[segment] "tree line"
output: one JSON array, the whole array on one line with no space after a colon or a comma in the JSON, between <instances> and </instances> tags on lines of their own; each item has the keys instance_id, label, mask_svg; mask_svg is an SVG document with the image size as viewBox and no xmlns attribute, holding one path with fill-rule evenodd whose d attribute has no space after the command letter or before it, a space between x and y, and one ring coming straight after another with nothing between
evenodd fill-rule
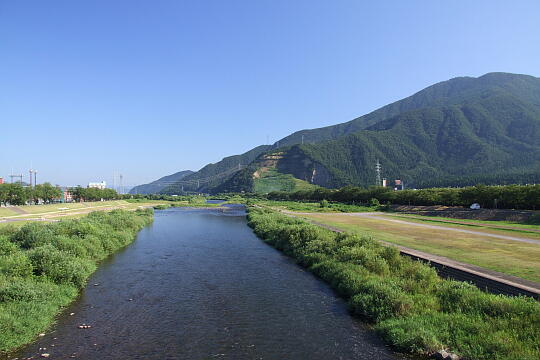
<instances>
[{"instance_id":1,"label":"tree line","mask_svg":"<svg viewBox=\"0 0 540 360\"><path fill-rule=\"evenodd\" d=\"M79 187L69 188L69 190L74 200L78 202L83 201L91 201L110 200L114 200L123 198L123 196L117 193L115 190L106 188L105 189L93 188L85 188L78 186Z\"/></svg>"},{"instance_id":2,"label":"tree line","mask_svg":"<svg viewBox=\"0 0 540 360\"><path fill-rule=\"evenodd\" d=\"M59 187L46 183L40 184L33 187L24 186L19 183L6 183L0 185L0 205L14 205L37 204L41 202L46 203L52 203L63 199L63 192ZM110 189L85 188L79 187L69 188L70 193L75 201L94 201L119 199L123 197L114 190Z\"/></svg>"},{"instance_id":3,"label":"tree line","mask_svg":"<svg viewBox=\"0 0 540 360\"><path fill-rule=\"evenodd\" d=\"M0 184L0 204L7 205L7 204L16 205L23 205L29 203L38 203L40 200L45 203L50 203L62 196L62 192L59 188L54 186L49 183L39 184L32 188L30 187L25 187L18 183L11 183L7 184Z\"/></svg>"},{"instance_id":4,"label":"tree line","mask_svg":"<svg viewBox=\"0 0 540 360\"><path fill-rule=\"evenodd\" d=\"M290 193L284 192L273 192L268 194L268 200L315 201L320 201L324 200L355 204L368 204L372 199L376 199L383 204L415 205L424 205L469 206L474 203L478 203L482 208L529 209L535 210L540 209L540 185L515 185L495 186L478 185L460 188L434 188L415 190L394 191L390 188L380 187L374 187L366 188L351 186L344 187L338 190L320 188L313 190L304 190Z\"/></svg>"}]
</instances>

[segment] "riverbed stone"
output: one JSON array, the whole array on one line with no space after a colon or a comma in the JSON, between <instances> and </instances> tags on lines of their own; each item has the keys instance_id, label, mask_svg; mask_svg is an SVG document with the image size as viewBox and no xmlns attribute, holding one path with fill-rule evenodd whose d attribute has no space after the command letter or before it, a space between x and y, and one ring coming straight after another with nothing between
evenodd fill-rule
<instances>
[{"instance_id":1,"label":"riverbed stone","mask_svg":"<svg viewBox=\"0 0 540 360\"><path fill-rule=\"evenodd\" d=\"M439 350L439 351L433 354L432 357L437 360L447 360L449 354L448 353L446 350Z\"/></svg>"}]
</instances>

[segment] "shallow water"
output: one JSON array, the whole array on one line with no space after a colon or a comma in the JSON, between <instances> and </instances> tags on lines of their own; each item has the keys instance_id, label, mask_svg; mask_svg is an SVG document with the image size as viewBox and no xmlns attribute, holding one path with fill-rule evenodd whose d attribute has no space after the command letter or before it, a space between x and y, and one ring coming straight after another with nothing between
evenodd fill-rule
<instances>
[{"instance_id":1,"label":"shallow water","mask_svg":"<svg viewBox=\"0 0 540 360\"><path fill-rule=\"evenodd\" d=\"M11 357L38 357L40 353L49 353L51 359L337 359L396 359L400 357L387 349L375 335L347 313L346 306L327 285L257 238L247 226L243 208L230 207L226 209L191 209L173 208L156 212L154 224L143 229L134 243L102 263L77 301L64 311L50 333ZM78 329L82 323L91 325L91 329Z\"/></svg>"}]
</instances>

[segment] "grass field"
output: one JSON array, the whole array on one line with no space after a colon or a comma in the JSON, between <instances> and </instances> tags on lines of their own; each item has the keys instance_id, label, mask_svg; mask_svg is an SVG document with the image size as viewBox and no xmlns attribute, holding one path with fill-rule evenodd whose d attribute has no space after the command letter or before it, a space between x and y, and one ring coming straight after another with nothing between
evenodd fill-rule
<instances>
[{"instance_id":1,"label":"grass field","mask_svg":"<svg viewBox=\"0 0 540 360\"><path fill-rule=\"evenodd\" d=\"M440 229L422 228L417 226L390 222L380 219L369 217L352 216L343 214L318 214L302 215L302 217L310 219L348 231L371 236L376 239L385 241L436 255L444 256L454 260L471 264L534 281L540 282L540 245L512 241L477 235L462 233Z\"/></svg>"},{"instance_id":2,"label":"grass field","mask_svg":"<svg viewBox=\"0 0 540 360\"><path fill-rule=\"evenodd\" d=\"M395 212L389 214L396 216L411 218L421 218L427 221L442 222L453 222L474 225L481 226L485 225L499 227L503 227L523 229L540 230L540 225L522 223L520 222L500 221L482 220L464 219L444 217L434 216L430 216L415 214L410 214Z\"/></svg>"},{"instance_id":3,"label":"grass field","mask_svg":"<svg viewBox=\"0 0 540 360\"><path fill-rule=\"evenodd\" d=\"M257 202L258 204L280 210L315 212L371 212L375 210L375 208L371 207L338 203L328 203L325 207L321 207L320 202L309 202L287 201L278 201L265 200Z\"/></svg>"},{"instance_id":4,"label":"grass field","mask_svg":"<svg viewBox=\"0 0 540 360\"><path fill-rule=\"evenodd\" d=\"M7 216L17 215L18 214L9 208L0 207L0 217Z\"/></svg>"},{"instance_id":5,"label":"grass field","mask_svg":"<svg viewBox=\"0 0 540 360\"><path fill-rule=\"evenodd\" d=\"M44 219L49 221L82 217L93 211L107 211L115 209L134 210L141 207L152 206L169 203L175 203L161 200L147 200L135 203L122 200L117 200L113 201L76 203L19 206L18 208L26 213L20 214L11 210L9 214L0 213L0 220L9 220L4 222L0 222L0 227L5 226L10 226L19 227L29 222L36 221L31 219ZM5 210L10 208L1 208L0 210Z\"/></svg>"},{"instance_id":6,"label":"grass field","mask_svg":"<svg viewBox=\"0 0 540 360\"><path fill-rule=\"evenodd\" d=\"M496 221L486 222L470 222L472 223L464 222L462 224L460 219L456 221L461 223L452 222L445 222L445 220L440 220L431 218L424 218L423 216L413 217L389 214L384 216L394 218L400 220L404 220L410 222L423 224L443 226L445 227L470 230L475 231L481 231L487 233L532 239L535 240L540 240L540 231L540 227L536 225L521 226L521 224L515 223L500 224Z\"/></svg>"}]
</instances>

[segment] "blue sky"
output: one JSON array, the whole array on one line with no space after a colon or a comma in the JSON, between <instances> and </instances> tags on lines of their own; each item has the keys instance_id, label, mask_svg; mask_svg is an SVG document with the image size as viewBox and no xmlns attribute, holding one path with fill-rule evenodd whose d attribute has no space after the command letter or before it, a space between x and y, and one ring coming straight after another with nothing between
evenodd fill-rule
<instances>
[{"instance_id":1,"label":"blue sky","mask_svg":"<svg viewBox=\"0 0 540 360\"><path fill-rule=\"evenodd\" d=\"M38 171L38 182L47 181L64 185L74 185L103 180L112 182L112 172L122 173L126 184L140 184L183 169L194 170L229 155L241 153L268 141L273 142L296 130L319 127L347 121L411 94L434 83L458 76L479 76L487 72L502 71L540 76L540 1L401 1L236 0L148 1L125 0L59 1L0 1L0 176L6 177L12 171L27 174L31 163Z\"/></svg>"}]
</instances>

